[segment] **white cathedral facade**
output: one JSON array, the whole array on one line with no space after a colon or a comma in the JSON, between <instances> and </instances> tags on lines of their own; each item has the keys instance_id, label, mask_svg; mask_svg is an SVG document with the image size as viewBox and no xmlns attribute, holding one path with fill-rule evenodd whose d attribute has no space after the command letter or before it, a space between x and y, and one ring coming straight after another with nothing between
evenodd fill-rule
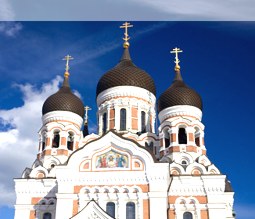
<instances>
[{"instance_id":1,"label":"white cathedral facade","mask_svg":"<svg viewBox=\"0 0 255 219\"><path fill-rule=\"evenodd\" d=\"M67 61L66 70L62 87L45 101L42 110L42 126L39 132L39 148L35 161L30 168L25 169L21 178L15 178L16 201L15 208L15 219L140 219L231 219L236 218L233 209L234 193L228 180L212 162L207 156L204 141L204 126L202 122L202 100L198 93L186 85L181 75L178 56L181 51L177 48L173 50L176 56L175 77L171 85L158 99L156 104L156 95L154 81L146 72L134 65L130 57L127 30L128 24L124 23L126 29L123 55L119 63L100 78L96 92L98 127L98 134L89 134L86 116L84 124L84 105L80 99L72 93L69 83L69 64L70 56L66 57ZM155 128L155 122L158 117L160 124L156 132Z\"/></svg>"}]
</instances>

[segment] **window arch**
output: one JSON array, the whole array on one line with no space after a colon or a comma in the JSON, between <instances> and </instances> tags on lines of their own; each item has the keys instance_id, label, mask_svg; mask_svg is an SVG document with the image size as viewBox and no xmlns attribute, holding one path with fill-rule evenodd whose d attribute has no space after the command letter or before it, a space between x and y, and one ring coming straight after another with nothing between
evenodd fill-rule
<instances>
[{"instance_id":1,"label":"window arch","mask_svg":"<svg viewBox=\"0 0 255 219\"><path fill-rule=\"evenodd\" d=\"M105 133L107 129L107 115L106 111L103 115L103 125L102 129L103 133Z\"/></svg>"},{"instance_id":2,"label":"window arch","mask_svg":"<svg viewBox=\"0 0 255 219\"><path fill-rule=\"evenodd\" d=\"M126 130L126 109L122 108L120 111L120 130Z\"/></svg>"},{"instance_id":3,"label":"window arch","mask_svg":"<svg viewBox=\"0 0 255 219\"><path fill-rule=\"evenodd\" d=\"M128 202L126 205L126 219L135 219L136 218L135 215L135 203L131 202Z\"/></svg>"},{"instance_id":4,"label":"window arch","mask_svg":"<svg viewBox=\"0 0 255 219\"><path fill-rule=\"evenodd\" d=\"M115 218L115 203L113 202L108 202L106 206L106 210L107 214L114 218Z\"/></svg>"},{"instance_id":5,"label":"window arch","mask_svg":"<svg viewBox=\"0 0 255 219\"><path fill-rule=\"evenodd\" d=\"M165 128L164 133L164 140L165 148L168 148L170 145L170 135L167 128L166 130Z\"/></svg>"},{"instance_id":6,"label":"window arch","mask_svg":"<svg viewBox=\"0 0 255 219\"><path fill-rule=\"evenodd\" d=\"M46 139L45 134L44 132L42 135L42 144L41 151L44 151L46 143Z\"/></svg>"},{"instance_id":7,"label":"window arch","mask_svg":"<svg viewBox=\"0 0 255 219\"><path fill-rule=\"evenodd\" d=\"M200 143L200 133L199 128L195 127L195 144L198 146L202 145Z\"/></svg>"},{"instance_id":8,"label":"window arch","mask_svg":"<svg viewBox=\"0 0 255 219\"><path fill-rule=\"evenodd\" d=\"M178 136L178 140L179 144L187 144L187 136L185 128L179 128Z\"/></svg>"},{"instance_id":9,"label":"window arch","mask_svg":"<svg viewBox=\"0 0 255 219\"><path fill-rule=\"evenodd\" d=\"M74 138L74 134L72 132L68 132L67 145L68 150L73 150Z\"/></svg>"},{"instance_id":10,"label":"window arch","mask_svg":"<svg viewBox=\"0 0 255 219\"><path fill-rule=\"evenodd\" d=\"M43 214L43 219L52 219L52 217L51 213L48 212Z\"/></svg>"},{"instance_id":11,"label":"window arch","mask_svg":"<svg viewBox=\"0 0 255 219\"><path fill-rule=\"evenodd\" d=\"M60 139L59 131L54 131L54 133L52 143L52 147L54 148L58 148L59 147Z\"/></svg>"},{"instance_id":12,"label":"window arch","mask_svg":"<svg viewBox=\"0 0 255 219\"><path fill-rule=\"evenodd\" d=\"M144 133L146 132L146 113L143 111L141 111L141 132Z\"/></svg>"},{"instance_id":13,"label":"window arch","mask_svg":"<svg viewBox=\"0 0 255 219\"><path fill-rule=\"evenodd\" d=\"M193 219L193 216L191 212L184 212L183 217L183 219Z\"/></svg>"}]
</instances>

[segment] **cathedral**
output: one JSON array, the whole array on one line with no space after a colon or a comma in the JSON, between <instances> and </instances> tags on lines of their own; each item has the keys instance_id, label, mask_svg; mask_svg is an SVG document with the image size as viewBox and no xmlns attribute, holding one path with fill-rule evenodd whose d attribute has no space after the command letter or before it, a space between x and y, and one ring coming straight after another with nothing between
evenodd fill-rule
<instances>
[{"instance_id":1,"label":"cathedral","mask_svg":"<svg viewBox=\"0 0 255 219\"><path fill-rule=\"evenodd\" d=\"M235 219L235 214L233 209L234 195L229 179L220 171L206 155L207 149L204 142L204 131L205 127L202 121L203 104L200 95L186 84L181 74L179 55L182 51L178 47L171 51L175 57L174 77L172 82L166 90L156 100L156 90L154 82L150 75L133 63L129 51L129 41L128 28L133 26L126 22L120 27L124 29L124 38L123 51L120 61L100 78L97 84L96 92L98 133L89 133L88 114L89 107L84 105L81 99L74 94L69 83L69 63L72 58L69 54L65 57L66 65L62 87L57 92L46 99L42 107L42 125L39 131L39 149L34 162L30 168L26 167L20 178L14 179L16 192L15 219L149 219ZM160 122L156 128L156 120Z\"/></svg>"}]
</instances>

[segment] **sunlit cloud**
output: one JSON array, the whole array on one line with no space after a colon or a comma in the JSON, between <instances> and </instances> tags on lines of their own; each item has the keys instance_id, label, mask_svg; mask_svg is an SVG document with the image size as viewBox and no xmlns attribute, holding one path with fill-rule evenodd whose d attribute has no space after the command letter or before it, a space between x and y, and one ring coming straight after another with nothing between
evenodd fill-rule
<instances>
[{"instance_id":1,"label":"sunlit cloud","mask_svg":"<svg viewBox=\"0 0 255 219\"><path fill-rule=\"evenodd\" d=\"M14 177L19 178L26 167L31 167L32 164L36 157L38 146L38 137L37 132L41 126L41 108L43 103L47 97L57 91L62 78L58 76L50 82L44 84L39 89L30 84L20 85L15 85L19 88L23 95L24 104L22 106L6 110L0 110L0 125L5 124L5 126L9 123L9 129L0 131L0 147L1 151L0 156L0 194L1 192L0 206L7 205L12 206L15 201L15 196L13 179Z\"/></svg>"}]
</instances>

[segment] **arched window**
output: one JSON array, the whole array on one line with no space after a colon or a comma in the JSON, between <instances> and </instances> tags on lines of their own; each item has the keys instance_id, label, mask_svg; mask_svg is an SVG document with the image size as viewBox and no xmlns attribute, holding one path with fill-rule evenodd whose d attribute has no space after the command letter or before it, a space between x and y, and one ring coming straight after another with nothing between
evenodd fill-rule
<instances>
[{"instance_id":1,"label":"arched window","mask_svg":"<svg viewBox=\"0 0 255 219\"><path fill-rule=\"evenodd\" d=\"M164 140L165 148L168 148L170 145L170 135L167 129L165 129L164 132Z\"/></svg>"},{"instance_id":2,"label":"arched window","mask_svg":"<svg viewBox=\"0 0 255 219\"><path fill-rule=\"evenodd\" d=\"M185 128L179 128L178 138L179 144L187 144L187 137L186 133Z\"/></svg>"},{"instance_id":3,"label":"arched window","mask_svg":"<svg viewBox=\"0 0 255 219\"><path fill-rule=\"evenodd\" d=\"M146 132L146 121L145 123L146 119L146 114L143 110L141 113L141 132L144 133Z\"/></svg>"},{"instance_id":4,"label":"arched window","mask_svg":"<svg viewBox=\"0 0 255 219\"><path fill-rule=\"evenodd\" d=\"M52 217L51 213L47 213L49 212L43 214L43 219L52 219Z\"/></svg>"},{"instance_id":5,"label":"arched window","mask_svg":"<svg viewBox=\"0 0 255 219\"><path fill-rule=\"evenodd\" d=\"M45 147L45 143L46 145L45 141L46 141L44 134L43 133L42 140L42 151L44 151Z\"/></svg>"},{"instance_id":6,"label":"arched window","mask_svg":"<svg viewBox=\"0 0 255 219\"><path fill-rule=\"evenodd\" d=\"M189 163L185 160L182 160L181 163L182 165L187 166L188 164Z\"/></svg>"},{"instance_id":7,"label":"arched window","mask_svg":"<svg viewBox=\"0 0 255 219\"><path fill-rule=\"evenodd\" d=\"M183 215L183 219L193 219L193 217L192 213L188 212L185 212Z\"/></svg>"},{"instance_id":8,"label":"arched window","mask_svg":"<svg viewBox=\"0 0 255 219\"><path fill-rule=\"evenodd\" d=\"M135 219L136 218L135 215L135 204L132 202L128 202L126 205L126 219Z\"/></svg>"},{"instance_id":9,"label":"arched window","mask_svg":"<svg viewBox=\"0 0 255 219\"><path fill-rule=\"evenodd\" d=\"M108 202L106 206L106 210L107 214L114 218L115 216L115 203L113 202Z\"/></svg>"},{"instance_id":10,"label":"arched window","mask_svg":"<svg viewBox=\"0 0 255 219\"><path fill-rule=\"evenodd\" d=\"M74 137L73 133L69 132L68 135L67 142L67 146L68 150L73 150L74 138Z\"/></svg>"},{"instance_id":11,"label":"arched window","mask_svg":"<svg viewBox=\"0 0 255 219\"><path fill-rule=\"evenodd\" d=\"M198 128L196 126L195 129L195 144L198 146L200 146L200 133Z\"/></svg>"},{"instance_id":12,"label":"arched window","mask_svg":"<svg viewBox=\"0 0 255 219\"><path fill-rule=\"evenodd\" d=\"M54 134L52 143L52 147L54 148L58 148L59 147L60 139L59 131L55 131Z\"/></svg>"},{"instance_id":13,"label":"arched window","mask_svg":"<svg viewBox=\"0 0 255 219\"><path fill-rule=\"evenodd\" d=\"M103 128L102 129L103 133L105 133L107 129L107 113L104 113L103 116Z\"/></svg>"},{"instance_id":14,"label":"arched window","mask_svg":"<svg viewBox=\"0 0 255 219\"><path fill-rule=\"evenodd\" d=\"M120 130L126 130L126 109L122 108L120 111Z\"/></svg>"}]
</instances>

